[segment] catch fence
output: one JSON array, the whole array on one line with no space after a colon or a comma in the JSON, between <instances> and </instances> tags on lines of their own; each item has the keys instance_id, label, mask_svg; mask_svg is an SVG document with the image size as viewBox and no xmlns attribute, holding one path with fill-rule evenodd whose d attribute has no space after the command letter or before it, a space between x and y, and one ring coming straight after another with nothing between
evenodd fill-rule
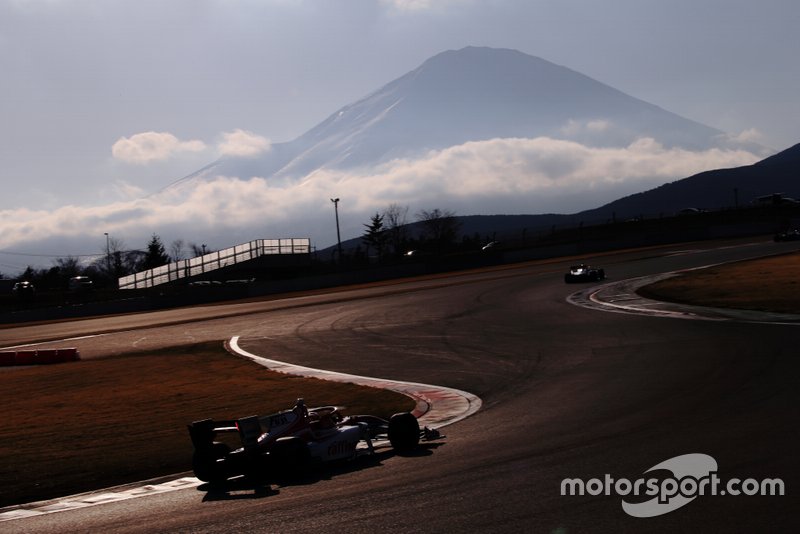
<instances>
[{"instance_id":1,"label":"catch fence","mask_svg":"<svg viewBox=\"0 0 800 534\"><path fill-rule=\"evenodd\" d=\"M222 268L231 266L265 256L278 255L310 254L310 238L287 238L285 239L260 239L186 260L182 260L127 276L118 279L118 289L141 289L202 275Z\"/></svg>"}]
</instances>

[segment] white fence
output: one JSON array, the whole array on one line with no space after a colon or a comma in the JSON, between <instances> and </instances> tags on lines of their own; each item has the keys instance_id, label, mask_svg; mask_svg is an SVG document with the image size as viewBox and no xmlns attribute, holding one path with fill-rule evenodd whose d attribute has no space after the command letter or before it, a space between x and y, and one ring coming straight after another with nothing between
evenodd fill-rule
<instances>
[{"instance_id":1,"label":"white fence","mask_svg":"<svg viewBox=\"0 0 800 534\"><path fill-rule=\"evenodd\" d=\"M196 276L263 256L273 255L310 254L310 238L288 238L286 239L260 239L186 260L182 260L127 276L119 278L118 285L120 289L136 289L147 288L166 283Z\"/></svg>"}]
</instances>

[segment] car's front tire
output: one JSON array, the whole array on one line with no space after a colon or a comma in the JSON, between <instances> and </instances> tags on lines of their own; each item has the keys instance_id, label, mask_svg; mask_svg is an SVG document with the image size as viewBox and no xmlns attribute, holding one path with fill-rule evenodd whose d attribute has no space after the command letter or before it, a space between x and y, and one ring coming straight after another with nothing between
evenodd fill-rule
<instances>
[{"instance_id":1,"label":"car's front tire","mask_svg":"<svg viewBox=\"0 0 800 534\"><path fill-rule=\"evenodd\" d=\"M419 423L414 415L407 412L394 414L389 420L388 431L388 437L393 448L399 452L407 452L417 447L419 443L420 435Z\"/></svg>"}]
</instances>

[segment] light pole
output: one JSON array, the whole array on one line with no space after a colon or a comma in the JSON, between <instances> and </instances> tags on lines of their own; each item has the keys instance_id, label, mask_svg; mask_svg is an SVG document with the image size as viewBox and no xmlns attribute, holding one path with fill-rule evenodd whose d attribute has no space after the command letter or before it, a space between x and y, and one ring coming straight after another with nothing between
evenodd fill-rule
<instances>
[{"instance_id":1,"label":"light pole","mask_svg":"<svg viewBox=\"0 0 800 534\"><path fill-rule=\"evenodd\" d=\"M106 250L107 270L110 277L111 275L111 268L110 245L109 236L108 232L104 232L104 234L106 238Z\"/></svg>"},{"instance_id":2,"label":"light pole","mask_svg":"<svg viewBox=\"0 0 800 534\"><path fill-rule=\"evenodd\" d=\"M338 210L338 204L340 200L338 197L334 199L329 199L334 203L335 211L336 224L339 261L340 263L342 260L342 250L340 232Z\"/></svg>"}]
</instances>

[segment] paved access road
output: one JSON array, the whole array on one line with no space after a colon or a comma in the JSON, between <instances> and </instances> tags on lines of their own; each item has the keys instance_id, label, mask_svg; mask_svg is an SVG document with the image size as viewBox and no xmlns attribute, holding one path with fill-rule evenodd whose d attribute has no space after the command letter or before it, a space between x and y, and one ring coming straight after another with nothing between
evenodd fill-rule
<instances>
[{"instance_id":1,"label":"paved access road","mask_svg":"<svg viewBox=\"0 0 800 534\"><path fill-rule=\"evenodd\" d=\"M128 325L136 328L74 341L86 358L136 347L242 336L239 344L252 353L303 365L363 375L439 384L475 393L484 401L479 413L446 429L444 443L410 458L384 453L375 461L283 487L260 488L236 487L225 493L190 489L2 524L5 532L307 532L315 530L334 532L527 532L644 531L800 532L800 462L797 457L800 396L800 328L796 326L684 320L610 313L570 305L565 298L582 287L562 283L566 263L530 265L499 271L297 300L204 307L135 317ZM721 480L779 478L785 483L786 496L702 496L672 512L649 518L632 517L623 511L621 496L561 496L561 483L565 478L635 480L656 464L692 452L713 457ZM611 279L623 279L791 249L795 245L764 242L744 245L694 245L597 257ZM126 327L125 319L111 318L56 326L64 337L101 333ZM47 327L0 331L1 346L35 337L56 337Z\"/></svg>"}]
</instances>

